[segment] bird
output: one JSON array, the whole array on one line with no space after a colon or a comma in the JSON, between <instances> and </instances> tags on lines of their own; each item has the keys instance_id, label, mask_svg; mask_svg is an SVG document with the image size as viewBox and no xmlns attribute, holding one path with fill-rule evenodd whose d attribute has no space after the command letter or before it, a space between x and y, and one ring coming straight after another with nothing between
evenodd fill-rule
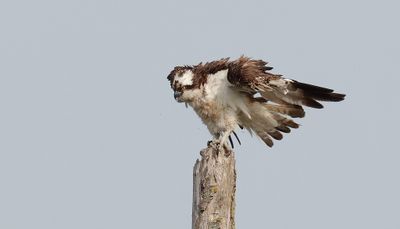
<instances>
[{"instance_id":1,"label":"bird","mask_svg":"<svg viewBox=\"0 0 400 229\"><path fill-rule=\"evenodd\" d=\"M302 118L306 115L303 107L309 107L319 109L323 108L322 102L336 102L344 100L345 94L336 92L332 89L301 82L271 72L272 68L265 60L259 60L244 56L241 56L235 60L225 58L195 65L176 66L167 76L171 86L175 100L180 103L185 103L186 107L190 106L201 119L213 137L212 142L220 147L228 146L228 138L232 148L234 147L231 135L235 136L240 145L241 143L235 131L238 128L248 130L251 135L256 134L267 146L272 147L275 140L281 140L284 133L288 133L300 126L292 118Z\"/></svg>"}]
</instances>

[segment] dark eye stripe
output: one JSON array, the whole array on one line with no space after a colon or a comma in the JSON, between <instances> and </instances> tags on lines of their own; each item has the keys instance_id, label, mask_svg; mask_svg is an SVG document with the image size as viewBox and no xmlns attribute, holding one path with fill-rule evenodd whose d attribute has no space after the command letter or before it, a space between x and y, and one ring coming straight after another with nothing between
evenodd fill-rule
<instances>
[{"instance_id":1,"label":"dark eye stripe","mask_svg":"<svg viewBox=\"0 0 400 229\"><path fill-rule=\"evenodd\" d=\"M185 86L183 86L179 83L176 81L175 81L172 88L173 88L174 91L183 91L184 88L185 90Z\"/></svg>"}]
</instances>

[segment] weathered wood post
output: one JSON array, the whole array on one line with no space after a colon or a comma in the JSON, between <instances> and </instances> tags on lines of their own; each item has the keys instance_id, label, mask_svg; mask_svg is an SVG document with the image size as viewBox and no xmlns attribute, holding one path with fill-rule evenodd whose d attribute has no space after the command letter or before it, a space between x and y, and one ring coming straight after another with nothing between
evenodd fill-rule
<instances>
[{"instance_id":1,"label":"weathered wood post","mask_svg":"<svg viewBox=\"0 0 400 229\"><path fill-rule=\"evenodd\" d=\"M193 193L192 216L192 229L235 229L235 222L234 218L235 210L236 174L234 151L225 149L218 150L218 146L212 143L200 152L201 160L197 159L193 172Z\"/></svg>"}]
</instances>

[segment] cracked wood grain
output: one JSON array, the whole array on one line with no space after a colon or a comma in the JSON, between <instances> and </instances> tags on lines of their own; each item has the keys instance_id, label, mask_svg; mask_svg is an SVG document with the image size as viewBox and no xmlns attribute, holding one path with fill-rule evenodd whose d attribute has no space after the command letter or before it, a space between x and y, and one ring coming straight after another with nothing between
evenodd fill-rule
<instances>
[{"instance_id":1,"label":"cracked wood grain","mask_svg":"<svg viewBox=\"0 0 400 229\"><path fill-rule=\"evenodd\" d=\"M196 160L193 171L193 192L192 215L192 229L235 229L235 222L234 218L235 210L236 174L234 152L226 148L219 150L215 144L211 143L208 147L200 152L201 158Z\"/></svg>"}]
</instances>

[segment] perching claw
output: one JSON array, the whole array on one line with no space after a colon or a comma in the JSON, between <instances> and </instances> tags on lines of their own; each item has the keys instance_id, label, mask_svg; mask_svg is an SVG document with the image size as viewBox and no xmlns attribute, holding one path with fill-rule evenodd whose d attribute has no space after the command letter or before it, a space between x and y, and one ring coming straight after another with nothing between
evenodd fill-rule
<instances>
[{"instance_id":1,"label":"perching claw","mask_svg":"<svg viewBox=\"0 0 400 229\"><path fill-rule=\"evenodd\" d=\"M236 131L232 131L239 144L240 145L241 145L241 141L240 140L235 132Z\"/></svg>"},{"instance_id":2,"label":"perching claw","mask_svg":"<svg viewBox=\"0 0 400 229\"><path fill-rule=\"evenodd\" d=\"M234 149L234 145L231 137L229 134L229 140L232 147L232 149Z\"/></svg>"}]
</instances>

